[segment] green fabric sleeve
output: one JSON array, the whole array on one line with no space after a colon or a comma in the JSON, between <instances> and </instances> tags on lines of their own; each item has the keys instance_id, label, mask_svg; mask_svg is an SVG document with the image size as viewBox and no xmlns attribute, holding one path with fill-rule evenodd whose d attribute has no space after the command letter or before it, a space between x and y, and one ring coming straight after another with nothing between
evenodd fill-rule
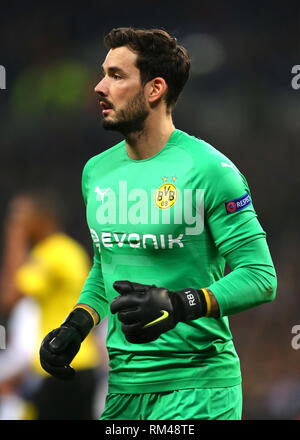
<instances>
[{"instance_id":1,"label":"green fabric sleeve","mask_svg":"<svg viewBox=\"0 0 300 440\"><path fill-rule=\"evenodd\" d=\"M93 246L94 252L93 265L79 297L78 303L86 304L94 309L98 314L101 321L108 313L108 301L106 295L101 266L100 254L99 252L100 248L94 240ZM87 203L87 196L89 189L89 185L90 173L93 167L95 158L91 158L87 163L84 168L82 176L82 193L85 204Z\"/></svg>"},{"instance_id":2,"label":"green fabric sleeve","mask_svg":"<svg viewBox=\"0 0 300 440\"><path fill-rule=\"evenodd\" d=\"M249 242L247 242L227 255L226 260L229 266L232 271L227 275L221 279L207 287L214 295L218 303L220 311L220 316L228 316L251 308L273 300L276 294L277 281L274 267L266 240L262 237Z\"/></svg>"},{"instance_id":3,"label":"green fabric sleeve","mask_svg":"<svg viewBox=\"0 0 300 440\"><path fill-rule=\"evenodd\" d=\"M78 303L86 304L94 309L98 314L101 321L108 313L108 302L105 291L102 272L100 259L97 255L99 252L94 244L94 252L93 265L79 297Z\"/></svg>"},{"instance_id":4,"label":"green fabric sleeve","mask_svg":"<svg viewBox=\"0 0 300 440\"><path fill-rule=\"evenodd\" d=\"M245 178L233 164L228 162L230 166L214 169L214 179L208 191L207 222L214 241L219 252L233 271L229 274L207 287L215 296L220 309L220 316L228 316L243 311L274 299L277 285L276 275L266 239L266 235L257 218L248 184ZM245 195L246 193L250 195L251 203L244 208L233 213L227 212L225 203Z\"/></svg>"}]
</instances>

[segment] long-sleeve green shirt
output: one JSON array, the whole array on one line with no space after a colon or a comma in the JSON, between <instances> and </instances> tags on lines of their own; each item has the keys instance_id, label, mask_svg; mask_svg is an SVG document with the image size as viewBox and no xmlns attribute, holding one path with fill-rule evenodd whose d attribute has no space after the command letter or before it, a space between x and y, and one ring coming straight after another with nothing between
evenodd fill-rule
<instances>
[{"instance_id":1,"label":"long-sleeve green shirt","mask_svg":"<svg viewBox=\"0 0 300 440\"><path fill-rule=\"evenodd\" d=\"M83 195L87 210L87 219L94 245L94 263L78 302L88 304L97 311L101 319L108 314L107 346L110 358L109 391L123 393L142 393L199 387L220 387L238 384L241 380L239 359L234 347L227 316L275 299L276 275L266 240L266 235L257 219L248 185L245 178L228 158L207 143L176 129L160 152L146 160L133 160L128 157L124 141L89 160L84 169L82 181ZM119 294L112 288L115 280L125 280L164 287L172 291L187 288L209 288L215 296L220 310L220 318L203 318L179 324L173 329L163 334L155 341L145 344L134 344L127 342L122 332L117 316L110 313L109 304ZM226 261L231 269L230 273L224 276Z\"/></svg>"}]
</instances>

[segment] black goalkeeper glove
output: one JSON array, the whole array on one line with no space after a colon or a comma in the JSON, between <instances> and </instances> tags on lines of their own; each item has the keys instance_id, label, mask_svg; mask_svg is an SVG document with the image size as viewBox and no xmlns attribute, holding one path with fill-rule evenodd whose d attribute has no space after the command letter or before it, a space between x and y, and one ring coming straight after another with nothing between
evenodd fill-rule
<instances>
[{"instance_id":1,"label":"black goalkeeper glove","mask_svg":"<svg viewBox=\"0 0 300 440\"><path fill-rule=\"evenodd\" d=\"M154 341L163 333L173 329L178 323L196 319L206 315L207 311L207 304L206 297L203 290L187 289L175 292L163 288L159 288L154 285L147 285L126 281L116 281L113 285L114 289L121 295L112 301L110 308L113 314L118 313L118 318L122 323L121 328L127 340L132 343L142 343Z\"/></svg>"},{"instance_id":2,"label":"black goalkeeper glove","mask_svg":"<svg viewBox=\"0 0 300 440\"><path fill-rule=\"evenodd\" d=\"M40 363L44 370L53 376L60 379L67 380L73 379L75 375L75 370L69 365L79 350L82 342L88 334L94 325L93 319L89 312L82 308L78 307L71 312L61 326L50 332L43 340L40 349Z\"/></svg>"}]
</instances>

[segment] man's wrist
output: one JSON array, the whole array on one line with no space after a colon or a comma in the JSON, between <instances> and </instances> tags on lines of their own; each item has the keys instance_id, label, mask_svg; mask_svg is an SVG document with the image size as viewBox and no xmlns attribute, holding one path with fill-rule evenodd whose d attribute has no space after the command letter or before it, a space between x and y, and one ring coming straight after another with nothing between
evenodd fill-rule
<instances>
[{"instance_id":1,"label":"man's wrist","mask_svg":"<svg viewBox=\"0 0 300 440\"><path fill-rule=\"evenodd\" d=\"M177 322L182 321L183 322L197 319L201 317L208 317L212 316L212 302L211 297L212 293L208 289L204 288L200 289L194 289L188 288L177 292L171 292L170 295L174 308L175 315Z\"/></svg>"},{"instance_id":2,"label":"man's wrist","mask_svg":"<svg viewBox=\"0 0 300 440\"><path fill-rule=\"evenodd\" d=\"M81 341L82 341L86 338L90 331L94 326L94 321L90 313L86 310L80 307L77 307L70 313L62 324L62 327L68 327L66 326L72 327L77 330L77 331L80 335Z\"/></svg>"},{"instance_id":3,"label":"man's wrist","mask_svg":"<svg viewBox=\"0 0 300 440\"><path fill-rule=\"evenodd\" d=\"M100 318L98 312L97 314L96 310L89 306L89 305L81 303L77 303L79 304L76 304L73 310L74 310L77 308L81 308L87 311L91 316L93 320L95 326L100 322Z\"/></svg>"}]
</instances>

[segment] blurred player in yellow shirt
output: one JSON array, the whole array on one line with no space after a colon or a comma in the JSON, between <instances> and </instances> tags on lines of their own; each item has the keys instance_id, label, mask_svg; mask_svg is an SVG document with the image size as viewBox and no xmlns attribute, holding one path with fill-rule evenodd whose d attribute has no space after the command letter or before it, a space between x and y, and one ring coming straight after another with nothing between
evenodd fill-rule
<instances>
[{"instance_id":1,"label":"blurred player in yellow shirt","mask_svg":"<svg viewBox=\"0 0 300 440\"><path fill-rule=\"evenodd\" d=\"M100 361L99 350L95 336L91 334L84 342L79 354L72 364L78 373L73 381L63 382L50 376L41 368L38 355L41 342L47 333L60 325L69 311L75 305L91 267L90 259L85 250L79 243L63 232L61 218L61 209L58 201L53 194L40 192L21 195L15 198L10 205L5 225L4 238L4 249L1 279L1 307L8 313L22 297L27 296L33 298L39 306L40 312L40 333L36 341L36 348L32 368L35 373L43 377L42 381L31 399L36 411L36 419L93 419L93 409L95 393L97 384Z\"/></svg>"}]
</instances>

